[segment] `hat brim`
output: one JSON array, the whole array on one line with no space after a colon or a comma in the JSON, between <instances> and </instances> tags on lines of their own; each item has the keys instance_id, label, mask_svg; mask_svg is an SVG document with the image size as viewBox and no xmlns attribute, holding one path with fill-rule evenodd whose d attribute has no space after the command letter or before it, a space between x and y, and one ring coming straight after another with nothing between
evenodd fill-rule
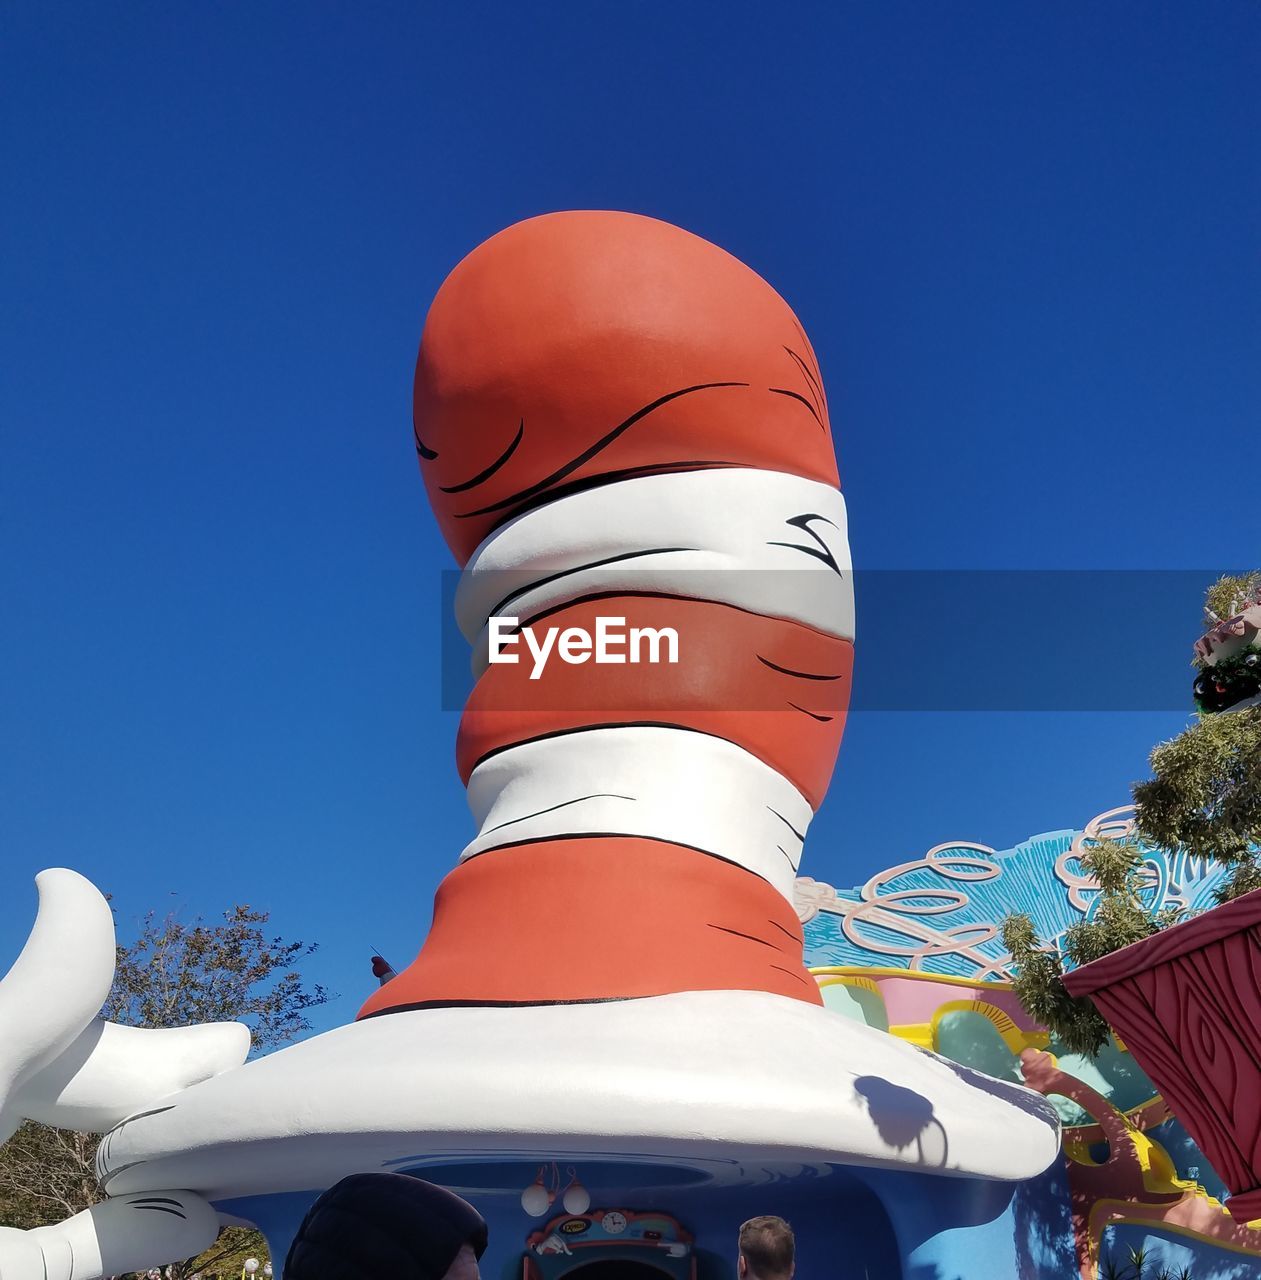
<instances>
[{"instance_id":1,"label":"hat brim","mask_svg":"<svg viewBox=\"0 0 1261 1280\"><path fill-rule=\"evenodd\" d=\"M1059 1117L1045 1097L937 1057L830 1010L759 991L701 991L617 1002L502 1008L474 1007L415 1010L359 1021L205 1081L116 1127L101 1145L100 1166L110 1195L173 1186L195 1190L213 1199L328 1186L351 1172L418 1166L451 1157L656 1158L708 1168L738 1160L906 1167L947 1175L1018 1181L1043 1172L1060 1150Z\"/></svg>"}]
</instances>

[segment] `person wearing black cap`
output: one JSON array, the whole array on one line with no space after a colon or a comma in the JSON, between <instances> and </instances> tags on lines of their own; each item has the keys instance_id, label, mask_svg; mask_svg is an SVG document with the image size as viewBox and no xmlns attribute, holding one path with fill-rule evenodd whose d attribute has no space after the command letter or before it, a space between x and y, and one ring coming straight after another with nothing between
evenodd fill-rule
<instances>
[{"instance_id":1,"label":"person wearing black cap","mask_svg":"<svg viewBox=\"0 0 1261 1280\"><path fill-rule=\"evenodd\" d=\"M478 1262L488 1243L488 1229L483 1218L472 1205L443 1188L406 1175L389 1173L364 1173L349 1176L321 1195L305 1216L284 1264L283 1280L445 1280L479 1280Z\"/></svg>"}]
</instances>

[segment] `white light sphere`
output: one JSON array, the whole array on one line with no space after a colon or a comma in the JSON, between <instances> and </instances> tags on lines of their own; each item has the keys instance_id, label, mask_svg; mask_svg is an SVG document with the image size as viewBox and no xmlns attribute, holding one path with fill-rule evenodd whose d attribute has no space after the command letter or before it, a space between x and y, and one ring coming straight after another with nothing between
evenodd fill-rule
<instances>
[{"instance_id":1,"label":"white light sphere","mask_svg":"<svg viewBox=\"0 0 1261 1280\"><path fill-rule=\"evenodd\" d=\"M273 1267L271 1261L267 1261L263 1267L263 1275L269 1278L273 1276Z\"/></svg>"},{"instance_id":2,"label":"white light sphere","mask_svg":"<svg viewBox=\"0 0 1261 1280\"><path fill-rule=\"evenodd\" d=\"M253 1276L259 1270L260 1264L258 1259L254 1258L247 1258L244 1263L244 1271Z\"/></svg>"},{"instance_id":3,"label":"white light sphere","mask_svg":"<svg viewBox=\"0 0 1261 1280\"><path fill-rule=\"evenodd\" d=\"M577 1179L566 1189L562 1201L563 1207L567 1213L577 1216L587 1212L591 1204L591 1197L587 1190Z\"/></svg>"},{"instance_id":4,"label":"white light sphere","mask_svg":"<svg viewBox=\"0 0 1261 1280\"><path fill-rule=\"evenodd\" d=\"M521 1197L521 1204L524 1211L532 1217L540 1217L546 1213L551 1203L551 1198L546 1188L538 1181L526 1188Z\"/></svg>"}]
</instances>

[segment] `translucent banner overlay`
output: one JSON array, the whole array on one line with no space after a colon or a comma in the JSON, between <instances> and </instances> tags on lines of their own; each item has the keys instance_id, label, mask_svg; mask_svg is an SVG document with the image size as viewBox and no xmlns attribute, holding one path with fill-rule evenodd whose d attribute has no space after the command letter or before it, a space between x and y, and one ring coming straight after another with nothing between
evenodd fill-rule
<instances>
[{"instance_id":1,"label":"translucent banner overlay","mask_svg":"<svg viewBox=\"0 0 1261 1280\"><path fill-rule=\"evenodd\" d=\"M462 710L481 671L490 671L499 710L612 709L652 711L673 706L681 686L694 698L717 689L715 710L782 710L791 688L762 678L779 667L808 686L812 677L851 680L835 662L838 642L805 620L823 617L834 632L844 631L852 591L855 636L850 711L1193 711L1191 648L1203 631L1200 606L1205 588L1225 571L859 571L841 576L828 572L762 574L728 570L664 574L645 571L603 584L584 581L581 601L554 602L540 615L519 617L535 631L536 649L555 631L538 679L529 680L538 656L518 637L518 670L488 666L487 630L471 645L455 621L459 573L442 575L441 704L444 710ZM640 664L595 668L594 643L584 662L564 662L561 635L577 621L589 631L596 615L610 620L608 631L627 633L619 651L626 653L631 628L658 628L665 617L677 624L677 661L669 672L649 659L651 637L640 646ZM522 598L521 581L507 574L494 599ZM819 657L819 669L775 660L784 651ZM783 627L759 619L755 601L771 601ZM670 608L681 596L715 604L709 608ZM585 650L580 638L571 637L567 650L575 659ZM657 643L659 661L669 645Z\"/></svg>"}]
</instances>

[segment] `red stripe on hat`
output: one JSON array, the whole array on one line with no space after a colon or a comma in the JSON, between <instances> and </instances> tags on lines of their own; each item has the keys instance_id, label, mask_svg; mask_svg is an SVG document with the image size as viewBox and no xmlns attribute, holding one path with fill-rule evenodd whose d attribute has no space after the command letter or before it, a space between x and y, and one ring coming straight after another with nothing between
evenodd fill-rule
<instances>
[{"instance_id":1,"label":"red stripe on hat","mask_svg":"<svg viewBox=\"0 0 1261 1280\"><path fill-rule=\"evenodd\" d=\"M678 634L678 663L569 664L554 653L536 681L529 652L519 643L520 662L490 666L473 689L461 722L457 746L457 764L465 784L478 763L492 753L532 739L590 728L652 722L715 735L741 746L792 782L816 810L827 790L843 731L851 687L853 644L798 624L761 616L724 605L685 599L621 597L576 603L535 622L537 627L577 628L594 635L597 618L625 618L625 628L671 628Z\"/></svg>"},{"instance_id":2,"label":"red stripe on hat","mask_svg":"<svg viewBox=\"0 0 1261 1280\"><path fill-rule=\"evenodd\" d=\"M473 250L447 277L429 309L416 368L413 406L417 448L430 501L443 534L462 565L485 536L518 512L554 499L575 484L603 483L627 475L731 465L782 471L836 486L838 480L826 399L816 358L794 313L768 283L726 251L674 226L638 215L606 211L572 211L533 218L508 228Z\"/></svg>"},{"instance_id":3,"label":"red stripe on hat","mask_svg":"<svg viewBox=\"0 0 1261 1280\"><path fill-rule=\"evenodd\" d=\"M360 1018L424 1006L565 1003L654 996L689 990L758 990L821 1005L819 988L804 967L802 927L785 899L758 876L718 858L663 842L637 838L596 836L541 842L493 851L471 859L449 873L438 889L431 930L414 964L371 996L360 1011Z\"/></svg>"}]
</instances>

